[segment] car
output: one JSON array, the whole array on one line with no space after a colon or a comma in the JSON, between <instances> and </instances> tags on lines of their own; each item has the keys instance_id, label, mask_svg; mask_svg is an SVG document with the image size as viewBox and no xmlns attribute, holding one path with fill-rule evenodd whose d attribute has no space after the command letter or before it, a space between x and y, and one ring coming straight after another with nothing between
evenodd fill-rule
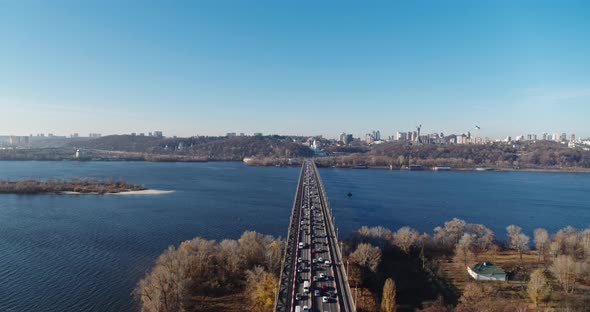
<instances>
[{"instance_id":1,"label":"car","mask_svg":"<svg viewBox=\"0 0 590 312\"><path fill-rule=\"evenodd\" d=\"M324 273L320 273L320 278L324 279L326 275Z\"/></svg>"},{"instance_id":2,"label":"car","mask_svg":"<svg viewBox=\"0 0 590 312\"><path fill-rule=\"evenodd\" d=\"M319 257L318 261L321 262L323 262L325 260L321 257Z\"/></svg>"},{"instance_id":3,"label":"car","mask_svg":"<svg viewBox=\"0 0 590 312\"><path fill-rule=\"evenodd\" d=\"M303 312L309 312L309 307L307 306L303 306Z\"/></svg>"},{"instance_id":4,"label":"car","mask_svg":"<svg viewBox=\"0 0 590 312\"><path fill-rule=\"evenodd\" d=\"M300 283L304 282L303 281L302 277L300 276L297 277L297 282Z\"/></svg>"},{"instance_id":5,"label":"car","mask_svg":"<svg viewBox=\"0 0 590 312\"><path fill-rule=\"evenodd\" d=\"M298 273L302 273L302 268L300 267L298 267L297 270Z\"/></svg>"},{"instance_id":6,"label":"car","mask_svg":"<svg viewBox=\"0 0 590 312\"><path fill-rule=\"evenodd\" d=\"M313 280L314 282L318 281L318 276L313 276Z\"/></svg>"},{"instance_id":7,"label":"car","mask_svg":"<svg viewBox=\"0 0 590 312\"><path fill-rule=\"evenodd\" d=\"M300 257L297 259L298 263L301 263L302 262L302 258Z\"/></svg>"},{"instance_id":8,"label":"car","mask_svg":"<svg viewBox=\"0 0 590 312\"><path fill-rule=\"evenodd\" d=\"M329 299L327 296L323 296L322 301L323 303L327 303Z\"/></svg>"},{"instance_id":9,"label":"car","mask_svg":"<svg viewBox=\"0 0 590 312\"><path fill-rule=\"evenodd\" d=\"M314 296L317 297L321 296L320 295L320 291L319 290L315 290L314 292Z\"/></svg>"},{"instance_id":10,"label":"car","mask_svg":"<svg viewBox=\"0 0 590 312\"><path fill-rule=\"evenodd\" d=\"M295 298L298 302L300 299L301 301L302 297L300 293L296 293Z\"/></svg>"},{"instance_id":11,"label":"car","mask_svg":"<svg viewBox=\"0 0 590 312\"><path fill-rule=\"evenodd\" d=\"M311 252L311 254L315 254L316 253L316 249L312 249Z\"/></svg>"},{"instance_id":12,"label":"car","mask_svg":"<svg viewBox=\"0 0 590 312\"><path fill-rule=\"evenodd\" d=\"M312 261L313 264L316 264L318 260L314 258Z\"/></svg>"},{"instance_id":13,"label":"car","mask_svg":"<svg viewBox=\"0 0 590 312\"><path fill-rule=\"evenodd\" d=\"M331 264L332 263L328 260L326 260L324 264L325 264L326 267L329 267Z\"/></svg>"},{"instance_id":14,"label":"car","mask_svg":"<svg viewBox=\"0 0 590 312\"><path fill-rule=\"evenodd\" d=\"M325 292L327 288L327 286L328 285L325 284L321 285L321 288L322 292Z\"/></svg>"}]
</instances>

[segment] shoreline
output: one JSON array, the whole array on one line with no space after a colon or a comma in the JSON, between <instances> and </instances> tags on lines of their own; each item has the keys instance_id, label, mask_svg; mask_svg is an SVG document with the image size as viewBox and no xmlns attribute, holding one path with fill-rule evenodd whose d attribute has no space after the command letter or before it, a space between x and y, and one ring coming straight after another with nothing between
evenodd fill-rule
<instances>
[{"instance_id":1,"label":"shoreline","mask_svg":"<svg viewBox=\"0 0 590 312\"><path fill-rule=\"evenodd\" d=\"M119 196L126 195L162 195L175 193L175 191L173 190L165 190L145 189L147 190L129 191L125 191L113 193L105 193L101 194L97 192L90 192L86 193L69 191L57 193L57 194L66 195L121 195Z\"/></svg>"},{"instance_id":2,"label":"shoreline","mask_svg":"<svg viewBox=\"0 0 590 312\"><path fill-rule=\"evenodd\" d=\"M278 167L276 163L272 164L247 163L242 160L217 160L213 159L203 160L156 160L134 159L95 159L91 160L69 159L62 159L58 160L48 159L38 159L34 160L20 159L0 159L0 161L35 161L48 162L55 161L60 162L64 161L79 162L137 162L160 163L195 163L218 162L240 162L247 166L256 167ZM534 172L557 173L590 173L590 168L564 168L560 169L556 168L495 168L489 167L494 170L482 171L483 172L495 171L500 172ZM318 164L318 168L350 169L359 170L363 170L367 169L372 170L404 170L406 169L395 168L391 169L387 166L368 166L365 168L354 168L354 166L322 166ZM443 170L446 171L476 171L475 168L453 168L450 170ZM301 167L298 165L281 165L282 168L289 167ZM424 170L413 170L416 171L435 171L430 168L424 167Z\"/></svg>"}]
</instances>

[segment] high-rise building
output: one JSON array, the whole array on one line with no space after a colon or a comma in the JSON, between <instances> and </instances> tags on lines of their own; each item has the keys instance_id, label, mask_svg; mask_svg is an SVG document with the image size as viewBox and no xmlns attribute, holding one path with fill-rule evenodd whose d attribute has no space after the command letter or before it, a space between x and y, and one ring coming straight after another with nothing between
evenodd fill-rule
<instances>
[{"instance_id":1,"label":"high-rise building","mask_svg":"<svg viewBox=\"0 0 590 312\"><path fill-rule=\"evenodd\" d=\"M346 144L346 132L345 134L344 132L340 134L339 139L340 142Z\"/></svg>"},{"instance_id":2,"label":"high-rise building","mask_svg":"<svg viewBox=\"0 0 590 312\"><path fill-rule=\"evenodd\" d=\"M161 131L154 131L153 134L154 137L162 138L163 136L163 132Z\"/></svg>"},{"instance_id":3,"label":"high-rise building","mask_svg":"<svg viewBox=\"0 0 590 312\"><path fill-rule=\"evenodd\" d=\"M545 131L542 135L542 140L548 140L548 135Z\"/></svg>"},{"instance_id":4,"label":"high-rise building","mask_svg":"<svg viewBox=\"0 0 590 312\"><path fill-rule=\"evenodd\" d=\"M373 139L377 141L380 140L381 140L380 131L378 130L374 131L373 132Z\"/></svg>"},{"instance_id":5,"label":"high-rise building","mask_svg":"<svg viewBox=\"0 0 590 312\"><path fill-rule=\"evenodd\" d=\"M570 134L569 141L571 142L575 142L575 134L571 133L573 134Z\"/></svg>"},{"instance_id":6,"label":"high-rise building","mask_svg":"<svg viewBox=\"0 0 590 312\"><path fill-rule=\"evenodd\" d=\"M397 132L395 138L395 140L402 141L408 140L407 139L407 133L403 132Z\"/></svg>"},{"instance_id":7,"label":"high-rise building","mask_svg":"<svg viewBox=\"0 0 590 312\"><path fill-rule=\"evenodd\" d=\"M365 137L365 141L369 144L373 143L375 139L374 138L373 134L371 133L367 133Z\"/></svg>"}]
</instances>

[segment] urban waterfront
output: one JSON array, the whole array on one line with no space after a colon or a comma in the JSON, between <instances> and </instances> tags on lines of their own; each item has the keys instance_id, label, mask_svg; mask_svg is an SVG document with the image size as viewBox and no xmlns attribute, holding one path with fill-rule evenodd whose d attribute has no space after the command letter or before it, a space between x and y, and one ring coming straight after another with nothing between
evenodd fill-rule
<instances>
[{"instance_id":1,"label":"urban waterfront","mask_svg":"<svg viewBox=\"0 0 590 312\"><path fill-rule=\"evenodd\" d=\"M100 196L94 195L71 196L67 195L0 195L0 295L0 311L124 311L134 309L130 293L137 281L167 246L197 236L213 239L236 238L245 230L251 229L268 234L285 236L300 168L250 167L237 162L208 163L92 162L0 162L0 179L36 178L119 178L155 189L177 191L173 194L159 195ZM434 227L456 216L472 223L483 223L503 239L506 225L519 224L529 236L535 227L544 227L553 232L567 225L586 227L590 225L590 174L513 172L452 172L321 169L320 173L330 199L340 236L346 237L355 229L363 225L381 225L394 229L407 224L421 231L431 232Z\"/></svg>"}]
</instances>

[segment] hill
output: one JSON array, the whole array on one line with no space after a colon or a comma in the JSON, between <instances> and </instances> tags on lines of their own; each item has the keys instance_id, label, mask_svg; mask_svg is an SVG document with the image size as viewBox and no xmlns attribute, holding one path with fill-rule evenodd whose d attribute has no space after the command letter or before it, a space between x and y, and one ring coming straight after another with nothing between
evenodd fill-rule
<instances>
[{"instance_id":1,"label":"hill","mask_svg":"<svg viewBox=\"0 0 590 312\"><path fill-rule=\"evenodd\" d=\"M292 138L284 136L225 137L202 137L180 138L160 138L125 135L114 135L92 140L71 143L68 147L79 148L90 150L115 151L137 153L145 153L153 155L189 157L192 159L209 160L240 161L247 157L255 157L259 158L272 157L291 158L308 157L313 156L313 152L306 146L293 142Z\"/></svg>"}]
</instances>

